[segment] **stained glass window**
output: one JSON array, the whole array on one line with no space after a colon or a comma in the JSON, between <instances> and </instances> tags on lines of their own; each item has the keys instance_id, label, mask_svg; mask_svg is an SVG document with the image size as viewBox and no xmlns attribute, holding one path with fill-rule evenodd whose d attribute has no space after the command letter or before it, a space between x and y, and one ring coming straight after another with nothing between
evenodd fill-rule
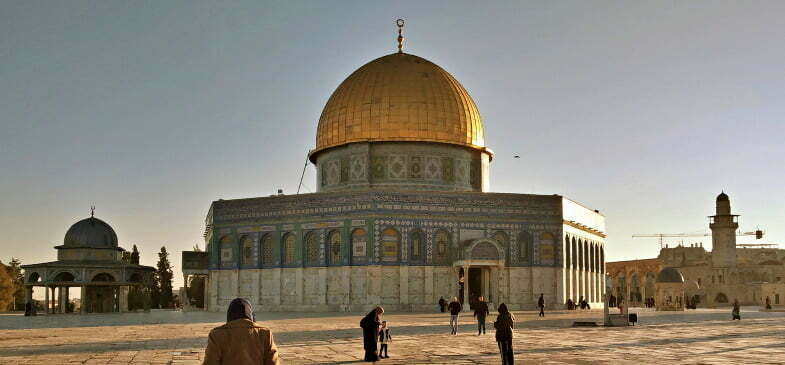
<instances>
[{"instance_id":1,"label":"stained glass window","mask_svg":"<svg viewBox=\"0 0 785 365\"><path fill-rule=\"evenodd\" d=\"M268 234L263 237L261 241L262 253L262 263L265 265L273 265L274 263L273 252L273 248L272 235Z\"/></svg>"},{"instance_id":2,"label":"stained glass window","mask_svg":"<svg viewBox=\"0 0 785 365\"><path fill-rule=\"evenodd\" d=\"M367 255L366 246L366 231L361 228L353 230L351 239L352 243L352 255L356 257L362 257Z\"/></svg>"},{"instance_id":3,"label":"stained glass window","mask_svg":"<svg viewBox=\"0 0 785 365\"><path fill-rule=\"evenodd\" d=\"M392 228L388 228L382 232L381 243L381 251L382 261L389 262L394 262L398 260L398 256L400 241L400 236L398 231Z\"/></svg>"},{"instance_id":4,"label":"stained glass window","mask_svg":"<svg viewBox=\"0 0 785 365\"><path fill-rule=\"evenodd\" d=\"M411 248L411 253L412 259L417 260L421 259L422 246L423 236L422 232L419 230L415 230L410 234Z\"/></svg>"},{"instance_id":5,"label":"stained glass window","mask_svg":"<svg viewBox=\"0 0 785 365\"><path fill-rule=\"evenodd\" d=\"M329 233L329 240L331 256L331 264L337 265L341 263L342 252L341 237L340 232L336 230Z\"/></svg>"},{"instance_id":6,"label":"stained glass window","mask_svg":"<svg viewBox=\"0 0 785 365\"><path fill-rule=\"evenodd\" d=\"M522 262L528 262L530 258L529 254L531 250L533 241L533 236L527 231L522 231L518 237L518 251L519 257Z\"/></svg>"},{"instance_id":7,"label":"stained glass window","mask_svg":"<svg viewBox=\"0 0 785 365\"><path fill-rule=\"evenodd\" d=\"M311 265L319 264L319 242L317 234L314 232L309 232L305 238L307 257L307 263Z\"/></svg>"},{"instance_id":8,"label":"stained glass window","mask_svg":"<svg viewBox=\"0 0 785 365\"><path fill-rule=\"evenodd\" d=\"M284 264L289 265L295 264L296 260L296 242L295 235L291 233L287 233L283 238L284 254Z\"/></svg>"},{"instance_id":9,"label":"stained glass window","mask_svg":"<svg viewBox=\"0 0 785 365\"><path fill-rule=\"evenodd\" d=\"M450 238L449 233L443 230L439 230L436 235L436 248L437 256L442 257L446 255L449 244Z\"/></svg>"}]
</instances>

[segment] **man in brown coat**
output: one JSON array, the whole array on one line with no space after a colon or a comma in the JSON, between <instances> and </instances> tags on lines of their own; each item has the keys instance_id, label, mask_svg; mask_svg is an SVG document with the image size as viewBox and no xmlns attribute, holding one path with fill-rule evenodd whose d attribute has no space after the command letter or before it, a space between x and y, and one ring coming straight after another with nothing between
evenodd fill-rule
<instances>
[{"instance_id":1,"label":"man in brown coat","mask_svg":"<svg viewBox=\"0 0 785 365\"><path fill-rule=\"evenodd\" d=\"M254 317L251 304L243 298L236 298L230 303L227 313L227 323L210 331L208 338L208 342L203 365L214 365L235 364L240 365L249 364L280 365L281 363L271 330L254 322Z\"/></svg>"}]
</instances>

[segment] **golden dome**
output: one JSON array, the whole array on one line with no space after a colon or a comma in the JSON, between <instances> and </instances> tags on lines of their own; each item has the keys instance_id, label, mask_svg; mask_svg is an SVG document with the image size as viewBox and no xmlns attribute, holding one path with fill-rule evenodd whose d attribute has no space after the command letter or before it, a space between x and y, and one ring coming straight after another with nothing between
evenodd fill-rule
<instances>
[{"instance_id":1,"label":"golden dome","mask_svg":"<svg viewBox=\"0 0 785 365\"><path fill-rule=\"evenodd\" d=\"M354 142L385 141L408 141L448 143L486 151L483 126L479 111L469 94L455 78L439 66L421 57L403 53L394 53L374 60L362 66L341 83L328 100L322 112L317 130L316 146L311 155L321 150Z\"/></svg>"}]
</instances>

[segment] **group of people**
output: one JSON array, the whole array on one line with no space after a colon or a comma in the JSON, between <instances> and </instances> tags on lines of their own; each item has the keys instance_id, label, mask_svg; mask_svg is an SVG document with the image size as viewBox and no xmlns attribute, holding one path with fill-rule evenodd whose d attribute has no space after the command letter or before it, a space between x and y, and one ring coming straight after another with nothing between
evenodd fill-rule
<instances>
[{"instance_id":1,"label":"group of people","mask_svg":"<svg viewBox=\"0 0 785 365\"><path fill-rule=\"evenodd\" d=\"M498 308L498 314L496 320L493 324L496 331L495 337L500 353L502 361L501 363L505 365L514 363L514 359L512 345L512 334L514 326L514 317L505 304L501 303ZM456 296L449 303L442 297L439 301L440 311L445 312L449 310L450 314L450 325L451 335L457 335L459 319L463 306ZM486 334L486 321L487 317L490 313L488 305L483 296L479 296L477 300L474 304L473 316L477 323L477 337ZM544 301L541 294L538 304L541 310L541 315L544 316Z\"/></svg>"},{"instance_id":2,"label":"group of people","mask_svg":"<svg viewBox=\"0 0 785 365\"><path fill-rule=\"evenodd\" d=\"M581 296L577 303L572 300L571 298L566 301L566 308L569 310L575 310L579 308L582 310L587 310L591 309L589 303L585 300L583 296Z\"/></svg>"},{"instance_id":3,"label":"group of people","mask_svg":"<svg viewBox=\"0 0 785 365\"><path fill-rule=\"evenodd\" d=\"M251 303L243 298L236 298L230 304L227 311L227 323L210 331L203 364L208 365L235 364L252 364L275 365L281 364L277 348L271 330L255 322L255 317ZM374 362L388 357L388 346L392 338L387 322L381 319L385 309L378 305L359 322L363 332L364 360ZM495 339L498 345L503 365L514 364L512 344L513 332L515 318L504 303L498 305L498 315L493 324L495 329ZM442 297L439 302L442 312L450 310L450 326L452 335L458 335L458 318L463 307L456 296L448 304ZM490 314L487 302L480 296L474 306L474 317L477 322L478 336L486 334L486 318ZM740 302L734 299L732 310L732 320L740 320ZM539 315L544 316L545 303L542 293L538 300ZM588 308L588 303L581 297L579 302ZM617 304L621 310L621 300ZM765 305L770 306L769 298ZM568 306L573 301L568 300Z\"/></svg>"}]
</instances>

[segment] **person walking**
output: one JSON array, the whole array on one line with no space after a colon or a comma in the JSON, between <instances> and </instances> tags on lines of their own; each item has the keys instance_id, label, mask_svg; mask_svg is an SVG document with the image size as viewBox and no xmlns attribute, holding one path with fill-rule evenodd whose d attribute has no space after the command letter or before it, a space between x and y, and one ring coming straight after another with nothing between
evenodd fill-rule
<instances>
[{"instance_id":1,"label":"person walking","mask_svg":"<svg viewBox=\"0 0 785 365\"><path fill-rule=\"evenodd\" d=\"M545 304L543 294L542 292L538 300L538 308L540 309L539 316L540 317L544 317L544 308Z\"/></svg>"},{"instance_id":2,"label":"person walking","mask_svg":"<svg viewBox=\"0 0 785 365\"><path fill-rule=\"evenodd\" d=\"M242 298L236 298L230 304L227 311L227 323L211 330L208 336L208 342L204 358L203 365L244 364L253 364L276 365L281 364L277 349L271 330L256 323L250 302Z\"/></svg>"},{"instance_id":3,"label":"person walking","mask_svg":"<svg viewBox=\"0 0 785 365\"><path fill-rule=\"evenodd\" d=\"M732 320L741 320L740 313L740 305L738 299L735 299L733 304L732 313Z\"/></svg>"},{"instance_id":4,"label":"person walking","mask_svg":"<svg viewBox=\"0 0 785 365\"><path fill-rule=\"evenodd\" d=\"M462 309L462 304L458 301L457 297L453 297L451 304L450 302L448 308L450 311L450 317L451 335L457 335L458 325L458 318L459 314Z\"/></svg>"},{"instance_id":5,"label":"person walking","mask_svg":"<svg viewBox=\"0 0 785 365\"><path fill-rule=\"evenodd\" d=\"M474 311L474 316L478 323L478 336L485 333L486 328L485 327L486 321L486 317L489 313L487 302L484 301L484 297L480 296L477 303L475 304Z\"/></svg>"},{"instance_id":6,"label":"person walking","mask_svg":"<svg viewBox=\"0 0 785 365\"><path fill-rule=\"evenodd\" d=\"M446 300L442 297L441 296L438 302L440 309L440 310L444 314L447 303Z\"/></svg>"},{"instance_id":7,"label":"person walking","mask_svg":"<svg viewBox=\"0 0 785 365\"><path fill-rule=\"evenodd\" d=\"M498 344L502 361L501 362L502 365L514 365L514 356L512 347L512 343L514 323L514 316L509 311L505 303L501 303L498 308L499 313L495 322L494 323L494 327L496 330L495 336Z\"/></svg>"},{"instance_id":8,"label":"person walking","mask_svg":"<svg viewBox=\"0 0 785 365\"><path fill-rule=\"evenodd\" d=\"M384 314L384 310L381 306L377 306L360 321L360 325L363 330L363 347L365 351L364 361L373 362L380 360L377 351L377 342L379 333L380 321L380 316Z\"/></svg>"}]
</instances>

